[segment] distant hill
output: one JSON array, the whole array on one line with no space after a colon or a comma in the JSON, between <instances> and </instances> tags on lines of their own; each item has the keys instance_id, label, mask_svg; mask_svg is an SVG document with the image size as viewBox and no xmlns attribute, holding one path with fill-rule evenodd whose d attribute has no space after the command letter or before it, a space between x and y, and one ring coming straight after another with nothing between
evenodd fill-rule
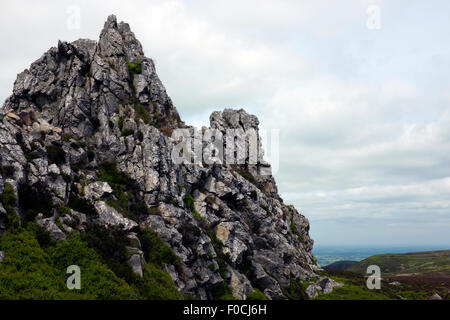
<instances>
[{"instance_id":1,"label":"distant hill","mask_svg":"<svg viewBox=\"0 0 450 320\"><path fill-rule=\"evenodd\" d=\"M371 256L357 263L351 263L354 261L340 261L324 267L324 273L336 281L344 284L344 286L333 290L331 294L326 295L321 294L315 299L322 300L375 300L382 299L418 300L439 299L450 300L450 250L443 250L439 251L428 251L397 254L379 254ZM368 290L366 283L367 277L366 270L369 265L378 265L381 270L381 288L377 290Z\"/></svg>"},{"instance_id":2,"label":"distant hill","mask_svg":"<svg viewBox=\"0 0 450 320\"><path fill-rule=\"evenodd\" d=\"M358 263L358 261L352 261L347 260L343 261L338 261L323 267L323 269L327 270L328 271L332 270L335 271L341 271L346 270L352 266Z\"/></svg>"},{"instance_id":3,"label":"distant hill","mask_svg":"<svg viewBox=\"0 0 450 320\"><path fill-rule=\"evenodd\" d=\"M382 254L371 256L353 265L344 270L365 274L368 266L373 265L377 265L380 267L382 274L395 275L414 275L432 273L450 273L450 250L442 250L438 251L415 252L402 254Z\"/></svg>"}]
</instances>

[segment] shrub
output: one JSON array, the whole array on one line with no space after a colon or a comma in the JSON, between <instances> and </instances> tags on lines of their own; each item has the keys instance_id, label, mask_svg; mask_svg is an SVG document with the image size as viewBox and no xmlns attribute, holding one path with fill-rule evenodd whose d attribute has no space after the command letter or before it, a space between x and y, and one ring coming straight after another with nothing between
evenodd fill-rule
<instances>
[{"instance_id":1,"label":"shrub","mask_svg":"<svg viewBox=\"0 0 450 320\"><path fill-rule=\"evenodd\" d=\"M194 203L194 199L191 194L186 194L185 199L185 204L190 210L193 215L197 220L202 221L203 219L203 218L196 210Z\"/></svg>"},{"instance_id":2,"label":"shrub","mask_svg":"<svg viewBox=\"0 0 450 320\"><path fill-rule=\"evenodd\" d=\"M153 263L158 266L162 266L164 263L173 265L178 266L180 263L179 258L166 243L161 240L158 236L156 232L150 229L145 229L140 236L141 246L145 256L146 260Z\"/></svg>"},{"instance_id":3,"label":"shrub","mask_svg":"<svg viewBox=\"0 0 450 320\"><path fill-rule=\"evenodd\" d=\"M5 252L5 259L0 265L0 299L67 299L76 297L65 286L65 270L60 272L53 267L49 257L40 246L33 233L25 230L19 233L15 233L7 232L0 240L0 244L1 250Z\"/></svg>"},{"instance_id":4,"label":"shrub","mask_svg":"<svg viewBox=\"0 0 450 320\"><path fill-rule=\"evenodd\" d=\"M71 193L69 197L69 199L68 206L73 209L80 212L93 216L97 216L97 212L94 206L85 199L79 197L73 193Z\"/></svg>"},{"instance_id":5,"label":"shrub","mask_svg":"<svg viewBox=\"0 0 450 320\"><path fill-rule=\"evenodd\" d=\"M87 151L88 160L91 162L92 161L95 159L95 152L91 149L89 148Z\"/></svg>"},{"instance_id":6,"label":"shrub","mask_svg":"<svg viewBox=\"0 0 450 320\"><path fill-rule=\"evenodd\" d=\"M180 227L178 231L182 234L182 241L183 245L188 247L194 244L200 236L201 234L200 228L189 223L188 224L184 224Z\"/></svg>"},{"instance_id":7,"label":"shrub","mask_svg":"<svg viewBox=\"0 0 450 320\"><path fill-rule=\"evenodd\" d=\"M173 283L173 281L168 273L161 270L149 262L144 269L143 278L138 280L136 286L142 299L155 300L183 300L184 298L182 294L178 291Z\"/></svg>"},{"instance_id":8,"label":"shrub","mask_svg":"<svg viewBox=\"0 0 450 320\"><path fill-rule=\"evenodd\" d=\"M132 129L126 129L121 131L121 136L125 136L124 137L134 134L134 130Z\"/></svg>"},{"instance_id":9,"label":"shrub","mask_svg":"<svg viewBox=\"0 0 450 320\"><path fill-rule=\"evenodd\" d=\"M306 295L304 286L301 280L297 278L291 278L290 281L290 285L287 291L287 295L289 299L296 300L305 300L307 299L307 295Z\"/></svg>"},{"instance_id":10,"label":"shrub","mask_svg":"<svg viewBox=\"0 0 450 320\"><path fill-rule=\"evenodd\" d=\"M237 172L245 179L256 186L257 186L257 182L256 180L250 172L241 169L237 169Z\"/></svg>"},{"instance_id":11,"label":"shrub","mask_svg":"<svg viewBox=\"0 0 450 320\"><path fill-rule=\"evenodd\" d=\"M64 151L60 146L51 145L46 147L48 158L49 164L55 164L59 165L65 163L65 157L66 155Z\"/></svg>"},{"instance_id":12,"label":"shrub","mask_svg":"<svg viewBox=\"0 0 450 320\"><path fill-rule=\"evenodd\" d=\"M132 217L133 216L130 212L129 203L133 198L126 192L127 186L131 185L132 181L127 174L118 170L114 162L104 162L101 166L99 170L99 176L97 180L106 182L110 185L113 190L113 193L117 200L111 200L107 203L109 204L124 215Z\"/></svg>"},{"instance_id":13,"label":"shrub","mask_svg":"<svg viewBox=\"0 0 450 320\"><path fill-rule=\"evenodd\" d=\"M142 119L144 123L149 124L151 120L150 115L147 110L144 106L140 104L136 104L134 107L135 111L135 121L138 122L140 118L141 119Z\"/></svg>"},{"instance_id":14,"label":"shrub","mask_svg":"<svg viewBox=\"0 0 450 320\"><path fill-rule=\"evenodd\" d=\"M124 120L123 116L119 116L118 121L118 126L119 130L122 130L123 128Z\"/></svg>"},{"instance_id":15,"label":"shrub","mask_svg":"<svg viewBox=\"0 0 450 320\"><path fill-rule=\"evenodd\" d=\"M131 268L127 262L130 256L126 247L129 245L129 240L126 235L126 232L118 228L113 228L105 229L100 226L93 224L89 224L86 228L86 233L82 235L82 239L87 243L88 247L93 248L99 255L104 263L119 277L125 279L128 283L132 283L137 279Z\"/></svg>"},{"instance_id":16,"label":"shrub","mask_svg":"<svg viewBox=\"0 0 450 320\"><path fill-rule=\"evenodd\" d=\"M104 162L101 166L99 170L99 176L98 180L107 182L112 188L121 189L125 189L126 185L130 184L131 180L125 173L118 170L114 162Z\"/></svg>"},{"instance_id":17,"label":"shrub","mask_svg":"<svg viewBox=\"0 0 450 320\"><path fill-rule=\"evenodd\" d=\"M50 257L55 267L59 270L64 270L71 265L76 265L80 267L82 271L82 284L80 294L86 293L96 299L130 299L137 298L136 292L124 280L117 277L106 265L102 263L99 255L82 240L79 234L74 234L66 241L57 242L57 246L49 250Z\"/></svg>"},{"instance_id":18,"label":"shrub","mask_svg":"<svg viewBox=\"0 0 450 320\"><path fill-rule=\"evenodd\" d=\"M223 284L213 289L213 296L215 300L236 300L236 298L232 295L232 291L230 286L226 283Z\"/></svg>"},{"instance_id":19,"label":"shrub","mask_svg":"<svg viewBox=\"0 0 450 320\"><path fill-rule=\"evenodd\" d=\"M65 206L59 206L58 209L58 213L61 217L62 216L70 215L71 212L69 207Z\"/></svg>"},{"instance_id":20,"label":"shrub","mask_svg":"<svg viewBox=\"0 0 450 320\"><path fill-rule=\"evenodd\" d=\"M31 186L27 185L22 185L19 189L19 205L25 214L25 222L33 221L38 213L42 213L46 217L50 217L52 214L52 210L54 206L52 202L52 197L50 193L43 182L38 182Z\"/></svg>"},{"instance_id":21,"label":"shrub","mask_svg":"<svg viewBox=\"0 0 450 320\"><path fill-rule=\"evenodd\" d=\"M17 198L14 192L14 188L10 183L5 184L1 199L1 203L6 211L6 227L13 230L17 229L20 225L20 221L19 217L16 212L15 207L17 203Z\"/></svg>"},{"instance_id":22,"label":"shrub","mask_svg":"<svg viewBox=\"0 0 450 320\"><path fill-rule=\"evenodd\" d=\"M122 251L124 244L108 237L101 237L93 242L86 241L82 238L91 235L92 230L87 230L87 234L82 236L73 232L68 240L56 243L51 241L44 248L37 239L37 231L41 229L36 224L30 223L26 229L22 229L17 233L7 232L0 240L0 249L5 252L5 258L0 265L0 299L142 299L184 299L178 291L168 273L161 270L156 266L150 263L146 265L142 279L133 278L133 284L128 284L109 268L101 254L103 246L109 247L110 258L114 259L117 248ZM81 269L81 290L68 290L66 286L67 275L66 270L69 265L78 265ZM122 235L116 234L119 239L127 239ZM90 247L93 243L96 249ZM128 267L126 261L123 266ZM110 233L105 230L105 235Z\"/></svg>"},{"instance_id":23,"label":"shrub","mask_svg":"<svg viewBox=\"0 0 450 320\"><path fill-rule=\"evenodd\" d=\"M141 61L137 61L133 63L127 61L127 65L129 73L131 78L136 74L140 74L142 71L142 63Z\"/></svg>"},{"instance_id":24,"label":"shrub","mask_svg":"<svg viewBox=\"0 0 450 320\"><path fill-rule=\"evenodd\" d=\"M71 181L71 176L63 172L62 171L61 175L63 179L66 183L70 183Z\"/></svg>"},{"instance_id":25,"label":"shrub","mask_svg":"<svg viewBox=\"0 0 450 320\"><path fill-rule=\"evenodd\" d=\"M258 289L256 288L254 288L254 292L252 293L247 294L247 300L269 300L269 298L263 293Z\"/></svg>"},{"instance_id":26,"label":"shrub","mask_svg":"<svg viewBox=\"0 0 450 320\"><path fill-rule=\"evenodd\" d=\"M70 142L71 138L72 140L73 138L70 134L64 133L62 136L62 140L67 143Z\"/></svg>"},{"instance_id":27,"label":"shrub","mask_svg":"<svg viewBox=\"0 0 450 320\"><path fill-rule=\"evenodd\" d=\"M38 153L33 151L31 152L30 152L26 154L25 153L25 158L26 158L28 162L30 162L40 157Z\"/></svg>"},{"instance_id":28,"label":"shrub","mask_svg":"<svg viewBox=\"0 0 450 320\"><path fill-rule=\"evenodd\" d=\"M290 229L292 233L296 235L298 240L301 242L304 240L303 236L298 230L295 225L293 221L293 216L291 216L290 221Z\"/></svg>"}]
</instances>

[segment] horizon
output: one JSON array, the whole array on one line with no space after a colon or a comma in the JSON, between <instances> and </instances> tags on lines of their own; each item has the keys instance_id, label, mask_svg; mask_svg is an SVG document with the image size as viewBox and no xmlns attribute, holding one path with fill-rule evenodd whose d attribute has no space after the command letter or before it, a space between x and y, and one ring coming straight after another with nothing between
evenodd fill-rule
<instances>
[{"instance_id":1,"label":"horizon","mask_svg":"<svg viewBox=\"0 0 450 320\"><path fill-rule=\"evenodd\" d=\"M140 10L117 1L99 2L71 1L28 3L22 1L2 3L0 24L3 29L0 40L9 46L1 53L0 98L2 104L11 93L16 75L26 68L59 40L72 41L82 37L97 40L107 16L112 13L121 21L127 22L143 46L145 55L155 60L157 73L185 123L199 126L207 124L207 118L213 110L242 107L259 118L261 126L280 130L279 170L275 177L280 195L286 203L292 204L310 220L310 236L315 241L314 248L330 244L343 247L357 243L363 246L409 246L422 238L422 246L440 246L450 241L450 80L446 71L450 65L450 44L443 40L450 29L450 22L446 17L450 3L443 1L416 2L402 1L397 2L354 0L344 3L310 4L291 2L269 6L255 2L230 1L220 10L207 2L173 1L138 1ZM381 20L373 29L368 23L373 15L368 9L373 5L380 10ZM79 8L79 24L67 24Z\"/></svg>"},{"instance_id":2,"label":"horizon","mask_svg":"<svg viewBox=\"0 0 450 320\"><path fill-rule=\"evenodd\" d=\"M318 249L333 248L348 249L346 248L357 249L381 249L390 248L394 249L411 248L437 248L436 251L443 250L450 250L450 245L444 244L428 244L430 245L424 244L369 244L365 245L345 244L322 244L318 245L314 244L313 251Z\"/></svg>"}]
</instances>

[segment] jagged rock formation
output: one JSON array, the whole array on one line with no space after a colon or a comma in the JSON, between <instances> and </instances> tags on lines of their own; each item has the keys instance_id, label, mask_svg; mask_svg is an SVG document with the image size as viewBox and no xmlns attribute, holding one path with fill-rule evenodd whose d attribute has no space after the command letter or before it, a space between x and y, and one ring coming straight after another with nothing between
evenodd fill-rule
<instances>
[{"instance_id":1,"label":"jagged rock formation","mask_svg":"<svg viewBox=\"0 0 450 320\"><path fill-rule=\"evenodd\" d=\"M200 299L214 298L214 289L225 284L229 285L235 297L242 299L255 288L260 288L270 299L286 299L292 282L317 280L315 257L311 253L313 242L308 235L309 223L293 206L285 205L278 194L273 176L260 175L260 171L271 167L261 159L254 165L181 165L171 162L171 151L175 142L170 136L173 129L186 127L156 73L153 61L144 56L142 47L126 23L117 23L115 16L109 16L97 41L81 39L71 43L60 42L18 76L11 96L6 101L0 113L0 158L1 164L0 195L9 184L18 200L14 208L22 223L31 219L47 230L54 239L64 241L74 229L83 232L90 223L106 228L119 228L127 234L130 256L129 263L135 273L141 275L145 259L136 230L148 227L156 231L160 238L170 246L180 260L178 265L165 264L165 268L181 292ZM223 131L227 129L258 130L258 119L244 111L228 109L222 112L215 112L210 116L211 128ZM12 212L0 204L0 233L4 233L10 223ZM122 185L104 173L122 178ZM68 208L67 212L57 211L59 207ZM30 204L31 199L40 199L37 203ZM321 290L320 284L310 288Z\"/></svg>"}]
</instances>

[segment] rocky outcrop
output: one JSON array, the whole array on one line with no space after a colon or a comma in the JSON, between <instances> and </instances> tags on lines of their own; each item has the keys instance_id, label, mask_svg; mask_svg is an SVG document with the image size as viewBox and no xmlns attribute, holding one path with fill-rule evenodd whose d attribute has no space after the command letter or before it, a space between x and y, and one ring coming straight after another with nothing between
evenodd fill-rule
<instances>
[{"instance_id":1,"label":"rocky outcrop","mask_svg":"<svg viewBox=\"0 0 450 320\"><path fill-rule=\"evenodd\" d=\"M144 56L142 47L126 23L117 23L115 16L109 16L97 41L82 39L70 43L61 41L17 77L12 94L5 102L0 115L0 157L1 167L0 192L10 183L18 200L14 209L20 216L20 221L35 220L57 240L65 240L71 230L85 231L85 225L94 224L105 228L120 229L128 235L130 257L128 262L134 272L142 276L145 260L135 231L151 227L179 258L179 264L164 266L180 291L200 299L214 299L215 288L226 285L230 287L234 296L243 300L255 288L260 288L270 299L285 299L293 280L311 282L319 268L311 251L313 243L309 236L309 221L292 206L284 204L278 193L274 178L270 174L270 165L263 160L261 151L254 162L245 161L237 164L216 163L176 164L171 157L171 151L178 142L171 135L179 127L195 131L184 124L156 73L153 61ZM242 133L256 132L258 149L261 149L257 117L242 110L227 109L210 115L210 128L224 133L231 128ZM0 231L6 229L6 212L2 205L0 209ZM327 283L319 285L325 293L333 286Z\"/></svg>"}]
</instances>

